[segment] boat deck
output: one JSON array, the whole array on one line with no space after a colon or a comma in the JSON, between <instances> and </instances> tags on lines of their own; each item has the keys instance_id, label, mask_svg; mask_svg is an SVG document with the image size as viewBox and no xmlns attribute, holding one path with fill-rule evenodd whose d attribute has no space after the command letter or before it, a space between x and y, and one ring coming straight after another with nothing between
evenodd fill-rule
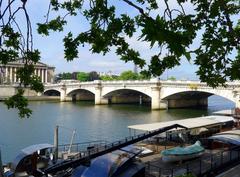
<instances>
[{"instance_id":1,"label":"boat deck","mask_svg":"<svg viewBox=\"0 0 240 177\"><path fill-rule=\"evenodd\" d=\"M142 162L146 163L146 176L152 177L167 176L176 176L181 175L185 173L190 172L198 176L203 176L203 174L209 173L210 170L214 172L214 170L220 167L225 164L232 163L236 161L239 161L240 157L240 152L237 150L228 151L216 150L206 150L204 154L201 158L197 158L192 160L185 161L177 163L167 163L162 161L160 153L149 156L141 158Z\"/></svg>"}]
</instances>

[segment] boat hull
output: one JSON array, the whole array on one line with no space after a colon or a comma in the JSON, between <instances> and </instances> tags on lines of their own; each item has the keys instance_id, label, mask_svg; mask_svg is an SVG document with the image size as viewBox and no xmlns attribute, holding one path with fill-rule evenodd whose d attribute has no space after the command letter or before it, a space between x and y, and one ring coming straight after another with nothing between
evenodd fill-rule
<instances>
[{"instance_id":1,"label":"boat hull","mask_svg":"<svg viewBox=\"0 0 240 177\"><path fill-rule=\"evenodd\" d=\"M202 156L204 152L200 152L200 153L185 155L163 155L162 157L162 161L167 162L175 162L187 160L193 159L198 157Z\"/></svg>"}]
</instances>

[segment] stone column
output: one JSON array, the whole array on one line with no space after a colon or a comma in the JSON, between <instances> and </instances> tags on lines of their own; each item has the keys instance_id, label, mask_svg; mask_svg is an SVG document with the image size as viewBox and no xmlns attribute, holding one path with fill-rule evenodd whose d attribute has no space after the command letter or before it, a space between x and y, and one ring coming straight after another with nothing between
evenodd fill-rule
<instances>
[{"instance_id":1,"label":"stone column","mask_svg":"<svg viewBox=\"0 0 240 177\"><path fill-rule=\"evenodd\" d=\"M16 75L17 69L15 66L14 71L14 80L13 78L14 82L14 84L17 80Z\"/></svg>"},{"instance_id":2,"label":"stone column","mask_svg":"<svg viewBox=\"0 0 240 177\"><path fill-rule=\"evenodd\" d=\"M37 69L37 75L41 80L41 74L40 71L41 73L40 69Z\"/></svg>"},{"instance_id":3,"label":"stone column","mask_svg":"<svg viewBox=\"0 0 240 177\"><path fill-rule=\"evenodd\" d=\"M41 79L42 83L45 83L44 78L44 69L41 70L42 75L41 73Z\"/></svg>"},{"instance_id":4,"label":"stone column","mask_svg":"<svg viewBox=\"0 0 240 177\"><path fill-rule=\"evenodd\" d=\"M16 75L16 82L20 83L18 82L20 82L20 78L17 77L17 73ZM19 68L16 68L16 74L17 72Z\"/></svg>"},{"instance_id":5,"label":"stone column","mask_svg":"<svg viewBox=\"0 0 240 177\"><path fill-rule=\"evenodd\" d=\"M13 70L11 66L10 68L10 72L9 70L10 75L10 79L9 79L12 84L13 80Z\"/></svg>"},{"instance_id":6,"label":"stone column","mask_svg":"<svg viewBox=\"0 0 240 177\"><path fill-rule=\"evenodd\" d=\"M151 106L152 110L156 110L160 109L160 100L161 102L160 97L160 87L158 86L154 86L156 87L151 87L151 96L152 94L151 99Z\"/></svg>"},{"instance_id":7,"label":"stone column","mask_svg":"<svg viewBox=\"0 0 240 177\"><path fill-rule=\"evenodd\" d=\"M6 65L5 72L5 78L8 83L8 67Z\"/></svg>"},{"instance_id":8,"label":"stone column","mask_svg":"<svg viewBox=\"0 0 240 177\"><path fill-rule=\"evenodd\" d=\"M47 69L45 69L45 83L49 83L48 82Z\"/></svg>"}]
</instances>

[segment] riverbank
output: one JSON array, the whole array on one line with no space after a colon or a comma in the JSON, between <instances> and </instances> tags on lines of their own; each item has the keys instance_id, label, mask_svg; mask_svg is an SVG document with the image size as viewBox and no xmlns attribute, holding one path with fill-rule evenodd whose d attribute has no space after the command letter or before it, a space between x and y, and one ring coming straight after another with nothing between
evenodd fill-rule
<instances>
[{"instance_id":1,"label":"riverbank","mask_svg":"<svg viewBox=\"0 0 240 177\"><path fill-rule=\"evenodd\" d=\"M60 98L59 96L24 96L30 101L53 101L58 100L59 102ZM4 97L0 97L0 101L3 101L7 99L8 98L10 98L6 96Z\"/></svg>"}]
</instances>

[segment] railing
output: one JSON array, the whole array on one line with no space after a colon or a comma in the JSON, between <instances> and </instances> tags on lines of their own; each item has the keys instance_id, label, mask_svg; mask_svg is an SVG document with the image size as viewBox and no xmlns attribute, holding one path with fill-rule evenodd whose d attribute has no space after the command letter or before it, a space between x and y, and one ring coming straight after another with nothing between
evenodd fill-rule
<instances>
[{"instance_id":1,"label":"railing","mask_svg":"<svg viewBox=\"0 0 240 177\"><path fill-rule=\"evenodd\" d=\"M105 146L108 142L104 140L99 140L95 141L86 142L78 143L73 143L72 145L68 144L59 145L58 150L59 148L59 152L66 152L70 150L70 152L77 152L82 153L88 150L88 149L95 148L100 148Z\"/></svg>"},{"instance_id":2,"label":"railing","mask_svg":"<svg viewBox=\"0 0 240 177\"><path fill-rule=\"evenodd\" d=\"M165 132L174 128L186 128L182 126L177 124L176 124L169 126L153 131L146 133L140 134L135 136L127 137L124 139L111 143L109 143L103 146L97 147L89 148L84 152L80 153L78 158L74 159L71 161L67 160L49 167L43 171L45 174L54 173L59 172L57 171L65 170L69 168L75 168L80 165L86 163L90 163L88 162L92 159L111 152L122 148L127 146L138 142L143 141L143 140L159 134Z\"/></svg>"},{"instance_id":3,"label":"railing","mask_svg":"<svg viewBox=\"0 0 240 177\"><path fill-rule=\"evenodd\" d=\"M200 177L205 176L214 176L235 165L240 163L240 148L234 149L221 151L216 153L207 155L200 158L200 159L189 161L183 164L176 167L170 168L161 168L158 166L149 162L146 163L146 176L149 177L158 177L165 176L172 177L182 175L187 173L191 173L195 175Z\"/></svg>"},{"instance_id":4,"label":"railing","mask_svg":"<svg viewBox=\"0 0 240 177\"><path fill-rule=\"evenodd\" d=\"M152 79L150 80L128 80L122 81L124 80L110 81L105 81L99 80L83 82L75 82L63 83L49 84L45 84L46 89L47 88L60 87L64 86L71 87L75 87L80 85L88 87L86 86L106 85L104 86L111 85L120 85L125 84L129 86L134 85L152 85L160 84L167 87L168 86L173 87L171 86L186 87L193 87L194 85L194 89L199 88L211 88L206 83L198 81L188 80L178 80L174 81L170 80L162 80ZM240 86L240 82L236 81L238 82L228 82L226 83L227 87L223 87L221 86L217 88L228 89L234 89L239 87Z\"/></svg>"}]
</instances>

